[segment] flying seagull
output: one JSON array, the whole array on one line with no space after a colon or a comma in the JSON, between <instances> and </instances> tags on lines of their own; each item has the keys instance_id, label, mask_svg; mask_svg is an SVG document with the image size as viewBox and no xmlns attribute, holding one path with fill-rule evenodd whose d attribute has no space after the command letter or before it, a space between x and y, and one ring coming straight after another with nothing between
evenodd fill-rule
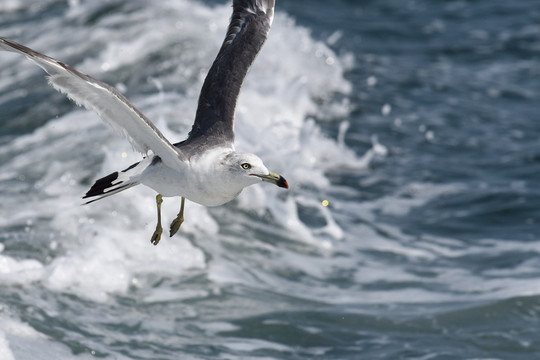
<instances>
[{"instance_id":1,"label":"flying seagull","mask_svg":"<svg viewBox=\"0 0 540 360\"><path fill-rule=\"evenodd\" d=\"M236 103L244 78L266 39L273 20L275 0L233 0L233 12L224 42L206 77L200 95L194 123L186 140L172 145L148 118L147 118L116 89L74 69L65 64L8 39L0 37L0 49L23 54L47 71L49 84L79 105L95 111L99 117L130 142L134 149L145 155L142 160L121 171L115 172L96 181L83 198L88 200L86 204L102 199L142 183L156 191L157 225L151 239L152 244L157 245L162 235L161 216L162 197L181 196L180 212L170 226L170 237L176 233L184 220L184 207L185 199L207 206L219 206L232 200L246 187L263 181L272 183L283 188L288 188L288 182L281 176L268 170L259 157L253 154L235 151L233 129Z\"/></svg>"}]
</instances>

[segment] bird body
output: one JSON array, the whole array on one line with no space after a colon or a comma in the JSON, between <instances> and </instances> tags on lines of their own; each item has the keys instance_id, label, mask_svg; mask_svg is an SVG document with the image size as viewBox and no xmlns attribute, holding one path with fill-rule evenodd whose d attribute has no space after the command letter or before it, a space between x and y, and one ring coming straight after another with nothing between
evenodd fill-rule
<instances>
[{"instance_id":1,"label":"bird body","mask_svg":"<svg viewBox=\"0 0 540 360\"><path fill-rule=\"evenodd\" d=\"M225 39L204 81L199 99L195 120L186 140L175 144L170 143L151 121L147 118L116 89L74 69L65 64L6 38L0 37L0 50L21 53L44 69L49 75L49 84L78 104L92 110L122 136L126 137L134 149L144 154L144 159L123 170L112 173L96 181L83 198L88 199L87 204L107 197L140 184L144 184L158 192L156 198L158 222L151 241L155 246L161 238L161 210L162 196L180 196L182 200L180 212L171 225L170 236L174 235L183 221L184 205L185 198L206 206L217 206L231 201L246 187L262 181L270 182L280 187L288 188L288 183L283 177L268 170L259 157L250 153L236 152L234 146L234 118L237 99L246 74L267 37L274 15L274 0L233 0L233 12Z\"/></svg>"},{"instance_id":2,"label":"bird body","mask_svg":"<svg viewBox=\"0 0 540 360\"><path fill-rule=\"evenodd\" d=\"M269 173L259 159L251 154L233 152L229 149L216 148L197 156L194 160L189 162L189 171L179 173L171 169L160 161L150 163L137 181L155 190L164 196L183 196L192 201L210 207L222 205L232 200L247 186L260 182L259 178L248 174L248 171L241 168L241 163L250 163L252 171L256 166L262 174ZM234 166L239 161L243 162L238 164L239 172L246 172L245 176L238 175ZM216 168L216 163L224 164Z\"/></svg>"}]
</instances>

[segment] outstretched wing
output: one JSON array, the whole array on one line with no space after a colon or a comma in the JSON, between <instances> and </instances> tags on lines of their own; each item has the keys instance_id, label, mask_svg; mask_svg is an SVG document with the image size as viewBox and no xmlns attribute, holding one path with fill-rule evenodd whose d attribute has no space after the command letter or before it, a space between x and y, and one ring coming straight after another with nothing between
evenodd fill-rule
<instances>
[{"instance_id":1,"label":"outstretched wing","mask_svg":"<svg viewBox=\"0 0 540 360\"><path fill-rule=\"evenodd\" d=\"M265 42L273 20L275 0L233 0L233 12L225 40L206 78L201 91L195 121L188 138L187 143L196 139L207 145L230 145L234 140L234 132L233 127L236 102L244 79L257 54Z\"/></svg>"},{"instance_id":2,"label":"outstretched wing","mask_svg":"<svg viewBox=\"0 0 540 360\"><path fill-rule=\"evenodd\" d=\"M181 170L186 167L184 155L164 137L152 122L148 119L119 92L114 88L74 69L56 60L10 40L0 37L0 49L23 54L45 70L49 75L49 83L57 90L65 94L79 105L95 111L101 119L110 125L120 134L128 139L134 149L144 154L150 150L162 159L169 167Z\"/></svg>"}]
</instances>

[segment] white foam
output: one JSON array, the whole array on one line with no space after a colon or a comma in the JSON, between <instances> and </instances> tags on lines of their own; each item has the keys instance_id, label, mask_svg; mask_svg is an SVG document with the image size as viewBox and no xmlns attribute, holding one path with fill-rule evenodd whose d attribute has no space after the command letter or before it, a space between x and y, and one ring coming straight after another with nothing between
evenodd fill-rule
<instances>
[{"instance_id":1,"label":"white foam","mask_svg":"<svg viewBox=\"0 0 540 360\"><path fill-rule=\"evenodd\" d=\"M270 350L280 352L285 352L290 353L294 351L294 349L288 346L283 345L276 342L272 342L263 340L255 339L242 339L240 340L232 340L222 344L224 346L233 350L237 351L248 352L252 352L260 350Z\"/></svg>"},{"instance_id":2,"label":"white foam","mask_svg":"<svg viewBox=\"0 0 540 360\"><path fill-rule=\"evenodd\" d=\"M72 351L68 347L50 339L23 322L10 318L4 316L0 316L0 358L3 360L32 360L38 358L42 360L94 359L90 354L84 354L74 355Z\"/></svg>"},{"instance_id":3,"label":"white foam","mask_svg":"<svg viewBox=\"0 0 540 360\"><path fill-rule=\"evenodd\" d=\"M237 149L258 153L270 168L284 175L292 186L289 192L263 184L246 189L237 201L220 209L210 210L191 203L187 204L185 221L179 234L172 239L164 238L156 248L148 242L155 225L154 193L140 186L101 202L81 207L78 199L87 189L80 183L129 166L140 158L125 141L116 137L89 112L76 109L1 148L0 152L13 157L0 167L0 175L9 180L21 173L33 173L38 180L32 184L35 196L20 193L6 201L14 206L17 216L1 213L7 224L42 218L50 219L45 231L52 233L51 243L62 245L59 252L48 264L42 264L41 274L35 278L53 292L69 292L95 301L106 302L112 295L128 293L130 287L145 288L148 274L179 277L191 270L206 270L209 280L219 285L237 283L255 287L268 286L282 292L333 302L345 302L357 295L336 289L330 297L326 291L287 281L278 273L279 269L304 273L316 279L332 276L332 269L358 265L326 256L334 251L354 252L364 248L401 252L411 256L422 256L428 252L395 245L392 241L382 241L374 232L361 246L353 240L355 227L345 227L335 219L334 207L352 213L373 211L371 207L334 201L327 209L313 193L333 188L325 172L337 166L365 170L375 156L386 156L386 148L374 139L372 149L360 158L344 144L345 126L341 129L340 140L328 138L310 116L318 111L321 118L345 117L351 109L346 101L330 102L333 92L350 93L351 85L342 75L351 65L350 57L334 54L323 42L314 41L308 30L298 26L291 18L278 11L269 38L246 80L239 100L236 127ZM121 15L112 15L91 32L74 30L65 44L60 44L56 33L39 33L29 45L61 59L92 45L92 56L74 66L103 80L111 73L131 68L146 71L144 62L155 54L179 45L190 50L174 52L179 57L155 64L156 68L176 63L171 72L161 77L153 72L148 84L153 94L129 87L129 78L119 79L131 100L173 141L183 140L191 126L202 81L223 39L230 14L229 4L210 8L198 2L177 0L160 2L132 14L137 21L128 21ZM243 231L254 221L242 214L252 211L262 217L270 213L274 236L315 249L324 255L299 255L286 246L284 250L272 244L272 240L252 238ZM235 242L242 247L252 246L263 253L269 252L273 258L233 256L221 244L223 230L234 231ZM167 301L205 294L157 288L145 296L147 302ZM307 226L299 216L299 205L314 208L325 223L320 227ZM73 21L93 11L96 5L72 2L68 17ZM178 200L164 199L163 221L166 225L178 211ZM210 263L201 249L192 245L185 237L195 240L212 257ZM40 199L30 210L23 203L35 203L33 197ZM24 77L34 73L29 70L18 75ZM201 32L201 26L211 30ZM263 265L270 261L278 265ZM120 23L123 31L116 31Z\"/></svg>"},{"instance_id":4,"label":"white foam","mask_svg":"<svg viewBox=\"0 0 540 360\"><path fill-rule=\"evenodd\" d=\"M6 0L1 3L0 4L0 12L13 12L23 8L23 4L22 1L14 0Z\"/></svg>"},{"instance_id":5,"label":"white foam","mask_svg":"<svg viewBox=\"0 0 540 360\"><path fill-rule=\"evenodd\" d=\"M116 304L116 296L135 296L147 308L172 303L212 301L212 294L231 287L257 289L287 297L338 304L350 304L401 301L438 300L444 295L416 289L365 291L363 285L395 276L398 281L413 281L417 278L398 265L367 260L363 253L372 250L397 254L413 259L433 259L433 249L409 248L406 243L384 238L369 226L352 224L348 217L372 220L374 211L393 209L395 194L380 202L361 204L337 198L324 208L318 196L333 191L338 193L326 173L338 166L365 172L374 158L387 156L386 147L374 138L372 148L362 158L345 146L346 125L342 126L338 139L328 138L316 122L346 118L351 109L348 101L332 101L334 93L350 94L352 87L343 74L351 65L352 57L335 53L278 9L269 38L247 77L239 99L236 128L237 150L257 152L271 169L284 175L292 186L289 191L263 184L246 189L235 202L214 210L187 202L184 223L175 238L164 237L156 248L149 241L156 223L154 192L141 186L88 206L79 206L90 182L113 171L124 169L140 158L125 140L118 138L91 113L76 108L0 148L0 155L7 160L0 163L0 189L4 206L0 208L0 227L28 226L29 232L20 234L19 245L44 246L51 258L37 260L17 259L8 252L0 255L0 282L9 286L14 282L35 289L38 299L44 291L49 299L69 294L95 302ZM51 17L37 27L24 27L22 36L13 38L61 60L80 59L73 66L102 80L121 82L121 89L173 142L184 139L191 126L202 81L223 39L231 11L230 3L211 8L197 1L169 0L157 2L132 2L129 15L111 12L93 26L77 26L101 8L97 2L71 1L67 16ZM197 319L197 326L213 341L236 352L270 351L292 353L296 350L278 343L254 339L218 340L219 332L239 330L237 325L224 321L206 321L198 306L184 306L183 316ZM73 358L68 351L25 325L32 334L25 339L14 326L1 329L0 347L17 359L30 359L30 355L51 349L51 359ZM30 87L27 80L39 71L15 56L0 57L0 90L9 84L20 83ZM148 313L119 314L121 322L140 321L150 333L178 331L174 322L143 319ZM164 228L178 212L179 199L165 199L163 206ZM309 207L323 223L320 227L304 224L298 210L302 206ZM103 326L95 316L74 314L73 321ZM185 280L194 273L204 279L192 288ZM405 201L399 205L405 212L422 201ZM69 26L69 37L59 36L58 30ZM116 359L124 357L103 344ZM358 282L344 286L333 279ZM210 316L229 318L230 314L214 313ZM329 41L338 41L338 32ZM359 190L347 188L355 196Z\"/></svg>"},{"instance_id":6,"label":"white foam","mask_svg":"<svg viewBox=\"0 0 540 360\"><path fill-rule=\"evenodd\" d=\"M149 274L180 278L190 271L208 272L208 279L217 284L240 283L255 287L265 285L284 293L338 303L352 301L359 291L341 291L337 286L331 297L325 288L318 289L286 281L279 271L300 272L313 279L331 278L333 269L355 272L364 251L371 250L397 254L413 259L433 259L433 248L412 247L400 240L407 237L392 228L383 229L396 238L384 238L368 225L351 224L351 218L374 221L376 212L398 216L452 190L427 184L414 185L376 201L361 203L346 200L349 194L358 195L358 188L336 189L326 174L338 166L365 172L373 159L386 157L389 151L373 137L371 150L359 156L345 146L346 122L342 125L338 139L328 138L312 117L317 114L317 121L333 121L346 116L351 109L348 101L332 101L333 93L350 94L352 87L343 74L352 64L351 55L338 55L278 9L270 36L247 78L239 99L236 128L237 149L258 153L271 169L285 175L291 186L289 192L264 184L245 189L237 201L218 209L208 209L189 202L186 206L186 219L178 235L171 239L165 236L157 248L150 245L149 239L155 227L155 194L149 189L138 187L89 206L79 206L89 181L127 167L140 158L124 140L118 138L90 112L75 109L0 148L0 155L7 159L0 167L0 188L5 206L0 211L0 225L5 227L32 223L30 234L56 250L48 263L20 261L4 254L6 274L22 272L22 283L41 282L49 291L72 294L104 303L115 295L128 293L131 287L144 288ZM100 7L94 3L72 1L67 16L71 23L69 38L63 38L56 32L30 28L24 30L28 45L62 60L73 58L73 54L92 54L74 66L103 80L110 78L122 83L121 89L173 142L184 139L191 126L202 81L223 39L231 10L229 4L210 8L197 1L171 0L151 4L139 2L128 16L111 13L89 32L87 27L75 26ZM21 63L19 72L19 58L1 56L2 84L23 83L40 70ZM147 293L146 302L154 302L203 296L205 292L185 293L166 288ZM308 206L324 223L320 226L307 225L299 215L299 206ZM167 224L178 211L179 200L164 199L163 223ZM253 254L240 254L235 259L221 243L229 241L232 236L240 248L255 249ZM384 264L374 264L365 270L365 281L384 278ZM347 195L331 201L329 208L322 206L318 197L330 191ZM51 17L45 25L53 29L64 29L63 17ZM331 257L338 252L345 254L358 254L359 260ZM397 265L387 269L408 279L403 270ZM175 54L150 64L146 61L162 54ZM251 226L276 239L265 238L255 230L248 232Z\"/></svg>"},{"instance_id":7,"label":"white foam","mask_svg":"<svg viewBox=\"0 0 540 360\"><path fill-rule=\"evenodd\" d=\"M201 323L197 324L197 328L198 327L204 331L209 335L215 335L221 332L228 332L237 331L241 329L240 327L231 323L227 322L208 322L206 323Z\"/></svg>"},{"instance_id":8,"label":"white foam","mask_svg":"<svg viewBox=\"0 0 540 360\"><path fill-rule=\"evenodd\" d=\"M149 303L172 302L180 302L186 300L191 300L203 298L207 297L210 293L208 291L200 290L184 290L160 289L154 289L151 293L144 297L144 302Z\"/></svg>"},{"instance_id":9,"label":"white foam","mask_svg":"<svg viewBox=\"0 0 540 360\"><path fill-rule=\"evenodd\" d=\"M43 272L43 266L40 262L31 259L23 260L19 260L0 254L0 283L9 284L28 284L41 279Z\"/></svg>"},{"instance_id":10,"label":"white foam","mask_svg":"<svg viewBox=\"0 0 540 360\"><path fill-rule=\"evenodd\" d=\"M0 329L0 358L4 359L5 360L15 360L15 358L9 346L9 342L7 340L4 332Z\"/></svg>"}]
</instances>

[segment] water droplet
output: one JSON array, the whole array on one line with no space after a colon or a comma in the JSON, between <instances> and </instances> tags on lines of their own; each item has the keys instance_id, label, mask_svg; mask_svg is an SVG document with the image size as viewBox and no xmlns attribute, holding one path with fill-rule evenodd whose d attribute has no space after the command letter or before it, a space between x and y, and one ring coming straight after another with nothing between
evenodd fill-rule
<instances>
[{"instance_id":1,"label":"water droplet","mask_svg":"<svg viewBox=\"0 0 540 360\"><path fill-rule=\"evenodd\" d=\"M391 113L392 109L391 105L389 104L384 104L381 110L382 115L387 116Z\"/></svg>"}]
</instances>

